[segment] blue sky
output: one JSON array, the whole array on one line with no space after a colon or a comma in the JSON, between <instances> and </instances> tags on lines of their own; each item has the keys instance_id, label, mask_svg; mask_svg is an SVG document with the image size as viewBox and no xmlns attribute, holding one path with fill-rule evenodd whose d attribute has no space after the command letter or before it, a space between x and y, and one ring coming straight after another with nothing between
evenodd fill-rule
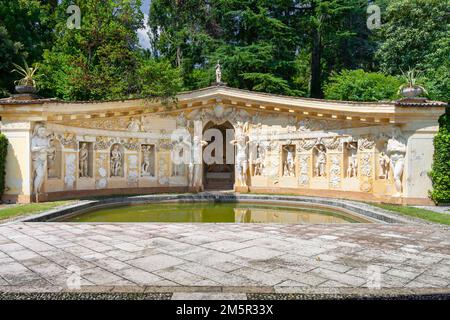
<instances>
[{"instance_id":1,"label":"blue sky","mask_svg":"<svg viewBox=\"0 0 450 320\"><path fill-rule=\"evenodd\" d=\"M142 3L141 9L144 14L145 20L145 28L143 29L138 30L138 32L139 42L142 47L147 49L150 48L150 41L147 33L148 31L146 20L148 17L149 9L151 0L143 0Z\"/></svg>"}]
</instances>

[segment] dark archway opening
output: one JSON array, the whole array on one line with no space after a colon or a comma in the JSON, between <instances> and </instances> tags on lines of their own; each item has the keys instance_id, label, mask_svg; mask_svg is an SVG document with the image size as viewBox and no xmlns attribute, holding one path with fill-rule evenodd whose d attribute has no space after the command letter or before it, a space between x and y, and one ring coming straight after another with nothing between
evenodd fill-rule
<instances>
[{"instance_id":1,"label":"dark archway opening","mask_svg":"<svg viewBox=\"0 0 450 320\"><path fill-rule=\"evenodd\" d=\"M222 163L217 163L209 164L203 163L203 174L205 190L232 190L234 186L235 177L234 173L235 173L234 163L232 164L227 164L226 159L227 150L235 147L227 141L227 130L232 130L234 134L234 128L232 124L228 121L221 124L216 124L212 122L207 123L204 128L204 133L209 129L216 129L220 131L222 135L223 139L223 156ZM214 142L214 137L209 143L209 144ZM214 151L211 156L215 156ZM206 148L207 146L203 147Z\"/></svg>"}]
</instances>

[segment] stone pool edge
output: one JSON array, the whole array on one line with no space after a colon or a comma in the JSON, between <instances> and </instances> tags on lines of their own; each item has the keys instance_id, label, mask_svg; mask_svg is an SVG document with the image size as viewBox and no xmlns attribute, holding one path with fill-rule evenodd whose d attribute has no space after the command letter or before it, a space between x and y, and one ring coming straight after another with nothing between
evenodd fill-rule
<instances>
[{"instance_id":1,"label":"stone pool edge","mask_svg":"<svg viewBox=\"0 0 450 320\"><path fill-rule=\"evenodd\" d=\"M116 197L94 200L82 200L76 203L67 205L29 216L24 217L5 223L26 222L49 222L62 217L78 213L107 205L146 204L145 203L178 201L182 203L203 201L202 202L212 201L221 202L238 202L242 201L246 202L257 201L258 203L287 204L312 204L328 206L350 211L364 217L374 220L374 223L424 223L417 219L404 217L392 212L363 203L345 200L315 197L279 195L243 194L234 193L206 192L194 194L161 194L130 196Z\"/></svg>"}]
</instances>

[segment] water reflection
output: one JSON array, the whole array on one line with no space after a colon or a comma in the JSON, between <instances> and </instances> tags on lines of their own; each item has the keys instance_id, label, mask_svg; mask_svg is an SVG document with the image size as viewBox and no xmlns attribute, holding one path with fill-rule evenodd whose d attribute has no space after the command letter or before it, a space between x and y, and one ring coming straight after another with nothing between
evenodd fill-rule
<instances>
[{"instance_id":1,"label":"water reflection","mask_svg":"<svg viewBox=\"0 0 450 320\"><path fill-rule=\"evenodd\" d=\"M266 205L243 203L181 203L177 204L169 203L164 203L160 204L156 204L124 206L101 209L71 217L65 220L75 222L171 222L218 223L222 222L231 223L285 223L289 224L304 223L328 223L369 222L365 220L336 210L334 210L303 206L282 206Z\"/></svg>"}]
</instances>

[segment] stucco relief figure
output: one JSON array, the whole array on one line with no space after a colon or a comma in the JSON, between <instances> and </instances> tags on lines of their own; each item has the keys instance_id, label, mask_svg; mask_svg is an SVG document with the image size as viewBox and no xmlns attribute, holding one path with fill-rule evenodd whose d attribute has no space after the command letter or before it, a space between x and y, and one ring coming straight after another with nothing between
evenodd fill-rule
<instances>
[{"instance_id":1,"label":"stucco relief figure","mask_svg":"<svg viewBox=\"0 0 450 320\"><path fill-rule=\"evenodd\" d=\"M331 158L330 175L330 186L333 188L338 188L340 187L341 179L341 167L339 157L335 155L334 154Z\"/></svg>"},{"instance_id":2,"label":"stucco relief figure","mask_svg":"<svg viewBox=\"0 0 450 320\"><path fill-rule=\"evenodd\" d=\"M127 126L127 130L134 132L139 132L141 129L141 122L137 119L133 117L130 120L130 121Z\"/></svg>"},{"instance_id":3,"label":"stucco relief figure","mask_svg":"<svg viewBox=\"0 0 450 320\"><path fill-rule=\"evenodd\" d=\"M326 159L326 150L324 146L322 145L317 145L313 147L315 149L317 153L316 160L314 165L315 175L318 177L325 177L327 157Z\"/></svg>"},{"instance_id":4,"label":"stucco relief figure","mask_svg":"<svg viewBox=\"0 0 450 320\"><path fill-rule=\"evenodd\" d=\"M226 109L222 104L218 104L212 109L204 108L200 109L196 109L189 114L188 118L192 120L200 120L204 122L212 121L218 123L222 123L227 120L232 121L237 113L236 109L228 107Z\"/></svg>"},{"instance_id":5,"label":"stucco relief figure","mask_svg":"<svg viewBox=\"0 0 450 320\"><path fill-rule=\"evenodd\" d=\"M79 153L79 172L80 170L79 176L82 177L87 177L89 176L88 165L89 151L87 145L87 143L83 142L81 145L81 147Z\"/></svg>"},{"instance_id":6,"label":"stucco relief figure","mask_svg":"<svg viewBox=\"0 0 450 320\"><path fill-rule=\"evenodd\" d=\"M215 67L216 81L217 84L220 84L221 82L222 73L221 68L220 61L218 61Z\"/></svg>"},{"instance_id":7,"label":"stucco relief figure","mask_svg":"<svg viewBox=\"0 0 450 320\"><path fill-rule=\"evenodd\" d=\"M311 130L311 124L309 119L307 118L303 118L305 119L301 119L298 123L298 130L304 132L312 131Z\"/></svg>"},{"instance_id":8,"label":"stucco relief figure","mask_svg":"<svg viewBox=\"0 0 450 320\"><path fill-rule=\"evenodd\" d=\"M392 131L391 138L388 140L386 152L390 159L390 170L392 170L393 175L396 189L398 197L402 192L402 180L406 150L406 139L401 135L401 131L397 128Z\"/></svg>"},{"instance_id":9,"label":"stucco relief figure","mask_svg":"<svg viewBox=\"0 0 450 320\"><path fill-rule=\"evenodd\" d=\"M328 127L329 123L325 120L316 120L308 118L304 118L299 121L297 125L300 132L308 132L313 131L324 130Z\"/></svg>"},{"instance_id":10,"label":"stucco relief figure","mask_svg":"<svg viewBox=\"0 0 450 320\"><path fill-rule=\"evenodd\" d=\"M188 126L188 121L185 115L184 111L177 116L176 121L177 128L184 128Z\"/></svg>"},{"instance_id":11,"label":"stucco relief figure","mask_svg":"<svg viewBox=\"0 0 450 320\"><path fill-rule=\"evenodd\" d=\"M297 123L296 125L297 119L295 116L288 116L288 120L287 129L288 133L292 133L296 132L297 128Z\"/></svg>"},{"instance_id":12,"label":"stucco relief figure","mask_svg":"<svg viewBox=\"0 0 450 320\"><path fill-rule=\"evenodd\" d=\"M381 152L378 159L380 168L380 172L379 177L381 179L387 179L389 178L390 164L390 160L388 156L383 152Z\"/></svg>"},{"instance_id":13,"label":"stucco relief figure","mask_svg":"<svg viewBox=\"0 0 450 320\"><path fill-rule=\"evenodd\" d=\"M110 156L111 176L114 177L118 177L122 176L122 163L123 155L119 148L119 144L115 144L112 149L111 152Z\"/></svg>"},{"instance_id":14,"label":"stucco relief figure","mask_svg":"<svg viewBox=\"0 0 450 320\"><path fill-rule=\"evenodd\" d=\"M49 141L47 134L46 128L41 124L37 124L34 129L34 132L31 141L31 146L32 158L34 177L33 186L33 190L36 195L40 193L42 185L44 181L46 172L47 158L47 154L50 148Z\"/></svg>"},{"instance_id":15,"label":"stucco relief figure","mask_svg":"<svg viewBox=\"0 0 450 320\"><path fill-rule=\"evenodd\" d=\"M55 144L55 139L50 137L49 142L49 147L47 155L47 168L48 176L49 178L53 178L57 177L56 170L56 152L57 152Z\"/></svg>"},{"instance_id":16,"label":"stucco relief figure","mask_svg":"<svg viewBox=\"0 0 450 320\"><path fill-rule=\"evenodd\" d=\"M193 142L191 150L191 160L188 166L188 175L189 185L192 187L200 187L202 184L202 166L201 162L202 148L208 144L208 141L201 140L199 136L193 136Z\"/></svg>"},{"instance_id":17,"label":"stucco relief figure","mask_svg":"<svg viewBox=\"0 0 450 320\"><path fill-rule=\"evenodd\" d=\"M372 164L371 166L372 161L371 158L372 158L370 154L366 153L361 156L361 167L360 171L361 175L367 177L371 177L372 175Z\"/></svg>"},{"instance_id":18,"label":"stucco relief figure","mask_svg":"<svg viewBox=\"0 0 450 320\"><path fill-rule=\"evenodd\" d=\"M76 179L75 175L76 167L76 154L72 153L65 155L65 174L64 179L65 187L70 190L74 188L74 186Z\"/></svg>"},{"instance_id":19,"label":"stucco relief figure","mask_svg":"<svg viewBox=\"0 0 450 320\"><path fill-rule=\"evenodd\" d=\"M236 146L236 159L235 163L237 178L237 183L241 186L247 186L247 172L248 168L247 149L249 142L247 134L248 128L248 122L244 123L238 122L236 128L236 132L235 139L230 141L232 145Z\"/></svg>"},{"instance_id":20,"label":"stucco relief figure","mask_svg":"<svg viewBox=\"0 0 450 320\"><path fill-rule=\"evenodd\" d=\"M128 156L128 162L127 179L127 183L132 185L138 182L138 156L133 154Z\"/></svg>"},{"instance_id":21,"label":"stucco relief figure","mask_svg":"<svg viewBox=\"0 0 450 320\"><path fill-rule=\"evenodd\" d=\"M152 146L143 146L142 149L142 156L141 175L144 176L154 176L154 169L152 166L153 149Z\"/></svg>"},{"instance_id":22,"label":"stucco relief figure","mask_svg":"<svg viewBox=\"0 0 450 320\"><path fill-rule=\"evenodd\" d=\"M357 153L357 147L353 144L348 142L347 147L349 155L348 160L348 165L346 175L347 173L347 178L356 177L357 177L358 164Z\"/></svg>"},{"instance_id":23,"label":"stucco relief figure","mask_svg":"<svg viewBox=\"0 0 450 320\"><path fill-rule=\"evenodd\" d=\"M295 151L294 146L283 146L283 150L286 151L286 159L283 166L283 176L295 176L295 158L294 153Z\"/></svg>"},{"instance_id":24,"label":"stucco relief figure","mask_svg":"<svg viewBox=\"0 0 450 320\"><path fill-rule=\"evenodd\" d=\"M299 160L300 164L300 169L299 184L302 185L308 185L309 183L309 176L308 172L309 172L308 164L309 160L309 156L305 155L301 155Z\"/></svg>"},{"instance_id":25,"label":"stucco relief figure","mask_svg":"<svg viewBox=\"0 0 450 320\"><path fill-rule=\"evenodd\" d=\"M96 164L98 176L96 183L97 188L102 189L107 187L107 175L108 173L106 168L107 166L107 155L105 154L98 154L98 156L96 160L97 166Z\"/></svg>"},{"instance_id":26,"label":"stucco relief figure","mask_svg":"<svg viewBox=\"0 0 450 320\"><path fill-rule=\"evenodd\" d=\"M165 185L169 183L169 179L167 175L168 171L168 163L163 159L159 159L158 164L158 183L162 185Z\"/></svg>"},{"instance_id":27,"label":"stucco relief figure","mask_svg":"<svg viewBox=\"0 0 450 320\"><path fill-rule=\"evenodd\" d=\"M264 169L264 165L265 159L264 161L265 154L262 145L258 145L257 150L257 156L254 163L254 176L258 176L262 175Z\"/></svg>"},{"instance_id":28,"label":"stucco relief figure","mask_svg":"<svg viewBox=\"0 0 450 320\"><path fill-rule=\"evenodd\" d=\"M174 161L172 165L173 165L172 170L172 176L185 176L186 164L185 153L184 155L185 149L188 150L188 143L182 138L184 137L179 137L179 140L175 142L173 147L172 154L172 159L177 159L177 161Z\"/></svg>"}]
</instances>

